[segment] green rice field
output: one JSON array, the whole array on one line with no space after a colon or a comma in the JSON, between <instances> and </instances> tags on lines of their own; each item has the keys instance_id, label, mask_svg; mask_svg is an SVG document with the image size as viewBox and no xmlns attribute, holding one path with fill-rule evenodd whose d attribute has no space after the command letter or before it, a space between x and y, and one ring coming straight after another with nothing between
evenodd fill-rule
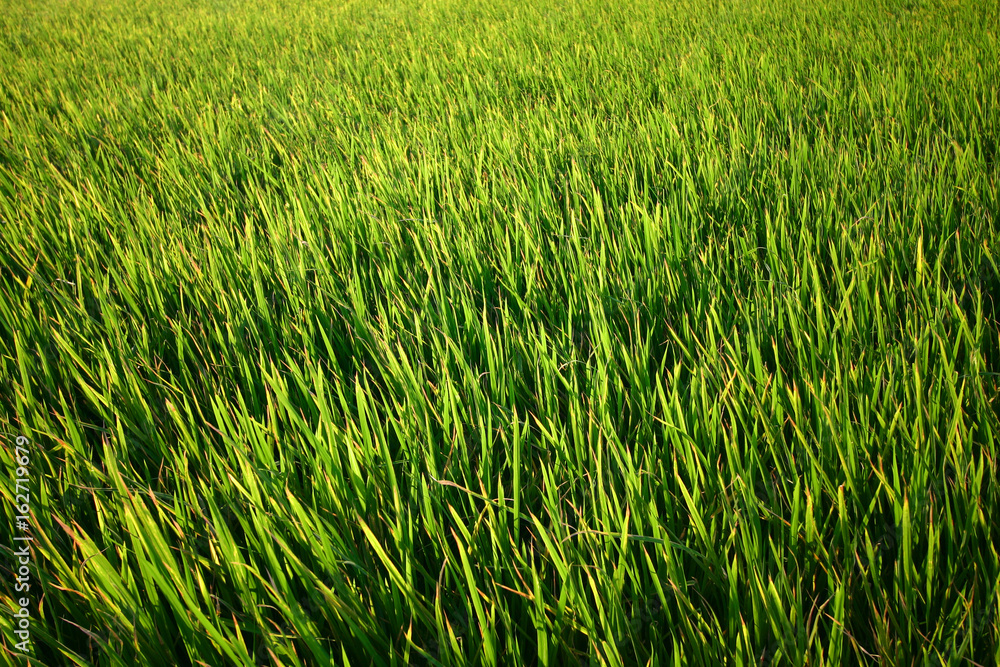
<instances>
[{"instance_id":1,"label":"green rice field","mask_svg":"<svg viewBox=\"0 0 1000 667\"><path fill-rule=\"evenodd\" d=\"M1000 0L127 0L0 0L0 603L0 665L116 667L376 665L905 666L991 667L1000 664L1000 167ZM17 591L20 547L31 536L30 589ZM23 605L30 613L30 644L18 639Z\"/></svg>"}]
</instances>

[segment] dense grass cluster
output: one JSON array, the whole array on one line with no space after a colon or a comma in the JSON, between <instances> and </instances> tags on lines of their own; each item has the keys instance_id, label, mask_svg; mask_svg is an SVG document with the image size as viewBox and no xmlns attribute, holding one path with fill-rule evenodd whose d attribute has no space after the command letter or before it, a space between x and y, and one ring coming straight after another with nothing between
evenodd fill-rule
<instances>
[{"instance_id":1,"label":"dense grass cluster","mask_svg":"<svg viewBox=\"0 0 1000 667\"><path fill-rule=\"evenodd\" d=\"M33 664L106 666L399 664L994 665L1000 662L1000 489L997 478L1000 390L1000 241L997 146L1000 129L1000 14L996 0L830 0L530 1L108 0L0 2L0 417L4 526L13 525L13 437L32 439L35 560ZM3 539L4 659L14 661L11 618L14 557Z\"/></svg>"}]
</instances>

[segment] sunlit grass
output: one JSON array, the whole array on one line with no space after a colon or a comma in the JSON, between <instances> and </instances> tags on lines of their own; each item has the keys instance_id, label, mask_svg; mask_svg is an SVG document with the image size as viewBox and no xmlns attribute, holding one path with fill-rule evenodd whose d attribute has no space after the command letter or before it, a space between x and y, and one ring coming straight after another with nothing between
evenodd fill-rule
<instances>
[{"instance_id":1,"label":"sunlit grass","mask_svg":"<svg viewBox=\"0 0 1000 667\"><path fill-rule=\"evenodd\" d=\"M1000 361L997 138L1000 127L1000 11L995 1L646 2L376 2L140 0L134 3L0 0L0 424L8 441L25 434L33 443L36 657L44 665L611 664L648 665L988 665L1000 662L997 452ZM13 483L3 483L5 525L13 525ZM4 541L4 586L12 585L14 556ZM5 650L13 651L11 616L1 616ZM13 477L12 449L3 449L4 474Z\"/></svg>"}]
</instances>

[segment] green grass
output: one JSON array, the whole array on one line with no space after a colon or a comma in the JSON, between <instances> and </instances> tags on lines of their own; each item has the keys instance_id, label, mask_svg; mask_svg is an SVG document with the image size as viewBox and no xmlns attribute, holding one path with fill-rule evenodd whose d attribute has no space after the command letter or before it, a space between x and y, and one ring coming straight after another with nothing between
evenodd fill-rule
<instances>
[{"instance_id":1,"label":"green grass","mask_svg":"<svg viewBox=\"0 0 1000 667\"><path fill-rule=\"evenodd\" d=\"M1000 6L995 0L625 1L424 2L0 0L0 416L4 525L14 525L13 438L32 439L34 665L565 665L994 665L1000 662L1000 489L997 478L1000 390L1000 241L997 146L1000 129ZM3 538L3 597L10 610L15 556ZM5 660L13 663L13 619L0 614Z\"/></svg>"}]
</instances>

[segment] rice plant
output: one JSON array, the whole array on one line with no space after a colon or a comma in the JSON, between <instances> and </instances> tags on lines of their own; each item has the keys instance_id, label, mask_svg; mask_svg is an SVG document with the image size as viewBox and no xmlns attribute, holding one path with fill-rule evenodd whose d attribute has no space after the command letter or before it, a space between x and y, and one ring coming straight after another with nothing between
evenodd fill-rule
<instances>
[{"instance_id":1,"label":"rice plant","mask_svg":"<svg viewBox=\"0 0 1000 667\"><path fill-rule=\"evenodd\" d=\"M1000 129L1000 7L996 0L623 0L495 0L337 0L0 1L0 415L4 526L15 525L15 437L32 442L32 651L15 650L15 550L3 539L3 660L13 665L736 665L987 665L1000 663L1000 512L997 460L1000 431L1000 241L997 146Z\"/></svg>"}]
</instances>

